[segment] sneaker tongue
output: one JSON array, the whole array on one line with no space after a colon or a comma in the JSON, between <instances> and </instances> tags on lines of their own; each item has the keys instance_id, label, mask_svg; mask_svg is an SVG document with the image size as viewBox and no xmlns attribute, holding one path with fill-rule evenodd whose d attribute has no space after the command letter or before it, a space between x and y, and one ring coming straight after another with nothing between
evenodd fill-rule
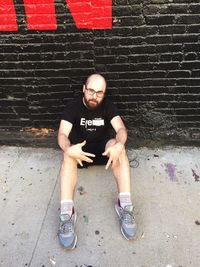
<instances>
[{"instance_id":1,"label":"sneaker tongue","mask_svg":"<svg viewBox=\"0 0 200 267\"><path fill-rule=\"evenodd\" d=\"M70 216L67 214L62 214L61 213L60 218L62 222L66 221L70 219Z\"/></svg>"},{"instance_id":2,"label":"sneaker tongue","mask_svg":"<svg viewBox=\"0 0 200 267\"><path fill-rule=\"evenodd\" d=\"M127 205L127 207L126 205L124 209L127 211L132 212L133 210L133 205Z\"/></svg>"}]
</instances>

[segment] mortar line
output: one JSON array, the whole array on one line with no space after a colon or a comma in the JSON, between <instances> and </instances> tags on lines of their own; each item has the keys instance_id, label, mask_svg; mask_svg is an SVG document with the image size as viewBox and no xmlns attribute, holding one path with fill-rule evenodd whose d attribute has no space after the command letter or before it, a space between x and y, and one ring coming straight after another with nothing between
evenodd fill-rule
<instances>
[{"instance_id":1,"label":"mortar line","mask_svg":"<svg viewBox=\"0 0 200 267\"><path fill-rule=\"evenodd\" d=\"M35 246L33 250L32 255L30 261L28 265L28 267L30 267L31 264L34 256L35 254L36 249L40 238L41 234L44 224L45 221L47 216L47 212L48 212L51 201L52 201L53 195L54 194L57 183L58 183L59 175L57 175L57 178L52 191L47 207L43 220L41 226L38 236L36 241Z\"/></svg>"}]
</instances>

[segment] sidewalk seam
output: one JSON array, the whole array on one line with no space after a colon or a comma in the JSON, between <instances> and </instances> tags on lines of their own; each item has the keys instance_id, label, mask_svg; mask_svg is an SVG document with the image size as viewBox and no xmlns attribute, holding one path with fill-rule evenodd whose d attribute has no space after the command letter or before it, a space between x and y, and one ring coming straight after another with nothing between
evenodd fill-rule
<instances>
[{"instance_id":1,"label":"sidewalk seam","mask_svg":"<svg viewBox=\"0 0 200 267\"><path fill-rule=\"evenodd\" d=\"M54 192L55 192L55 189L58 182L59 176L60 175L58 175L52 191L47 207L43 220L41 226L38 236L36 241L35 246L33 250L32 255L30 261L28 265L28 267L30 267L34 256L35 254L36 249L40 238L41 234L44 224L44 223L46 219L50 204L52 200Z\"/></svg>"}]
</instances>

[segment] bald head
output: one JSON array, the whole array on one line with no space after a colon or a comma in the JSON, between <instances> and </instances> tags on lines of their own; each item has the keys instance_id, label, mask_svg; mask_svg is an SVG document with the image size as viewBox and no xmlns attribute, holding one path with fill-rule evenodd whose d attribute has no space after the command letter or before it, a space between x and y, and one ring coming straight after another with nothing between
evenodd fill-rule
<instances>
[{"instance_id":1,"label":"bald head","mask_svg":"<svg viewBox=\"0 0 200 267\"><path fill-rule=\"evenodd\" d=\"M93 74L89 76L86 81L85 86L88 87L88 85L93 85L98 88L98 87L103 89L104 92L106 89L106 81L104 77L102 75L98 74Z\"/></svg>"},{"instance_id":2,"label":"bald head","mask_svg":"<svg viewBox=\"0 0 200 267\"><path fill-rule=\"evenodd\" d=\"M84 104L90 109L96 109L102 102L104 98L106 90L106 81L104 77L102 75L98 74L93 74L88 77L84 86L83 87L83 91L84 95L83 100Z\"/></svg>"}]
</instances>

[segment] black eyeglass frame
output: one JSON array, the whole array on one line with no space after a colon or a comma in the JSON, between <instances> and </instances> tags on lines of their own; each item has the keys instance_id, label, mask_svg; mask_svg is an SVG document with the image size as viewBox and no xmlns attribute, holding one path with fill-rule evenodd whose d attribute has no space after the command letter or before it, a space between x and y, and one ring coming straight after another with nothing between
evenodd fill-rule
<instances>
[{"instance_id":1,"label":"black eyeglass frame","mask_svg":"<svg viewBox=\"0 0 200 267\"><path fill-rule=\"evenodd\" d=\"M100 91L102 90L98 91L93 90L95 89L89 88L88 89L85 85L85 89L86 89L88 94L90 95L94 95L96 92L97 97L103 97L105 93L106 92Z\"/></svg>"}]
</instances>

